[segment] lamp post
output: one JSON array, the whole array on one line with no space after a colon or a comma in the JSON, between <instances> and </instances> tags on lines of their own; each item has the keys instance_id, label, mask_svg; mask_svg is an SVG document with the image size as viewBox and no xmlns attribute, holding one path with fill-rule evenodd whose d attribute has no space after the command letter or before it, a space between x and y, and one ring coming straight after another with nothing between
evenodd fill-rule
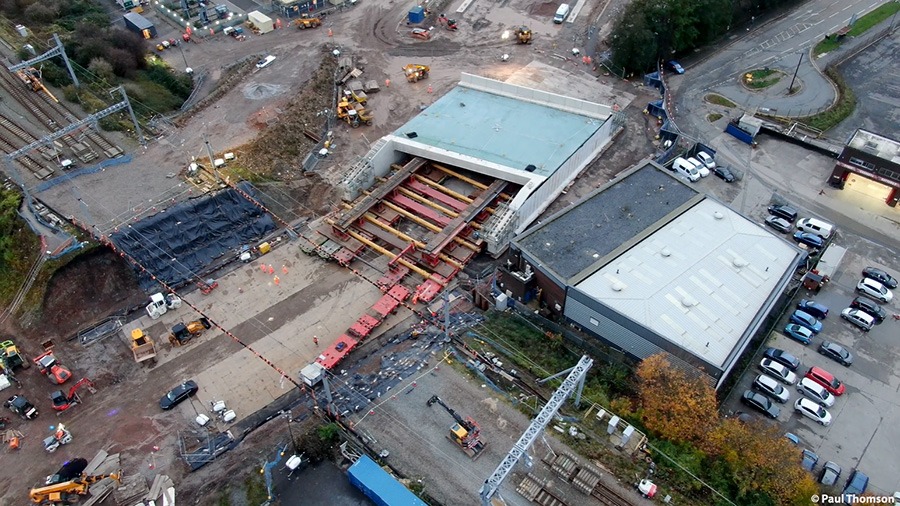
<instances>
[{"instance_id":1,"label":"lamp post","mask_svg":"<svg viewBox=\"0 0 900 506\"><path fill-rule=\"evenodd\" d=\"M803 53L801 51L799 60L793 76L792 79L791 83L789 87L788 94L791 94L793 90L793 86L800 66L802 62Z\"/></svg>"},{"instance_id":2,"label":"lamp post","mask_svg":"<svg viewBox=\"0 0 900 506\"><path fill-rule=\"evenodd\" d=\"M289 433L291 440L291 444L295 454L299 451L292 431L291 425L292 419L292 414L290 410L285 411L282 409L281 414L286 421Z\"/></svg>"}]
</instances>

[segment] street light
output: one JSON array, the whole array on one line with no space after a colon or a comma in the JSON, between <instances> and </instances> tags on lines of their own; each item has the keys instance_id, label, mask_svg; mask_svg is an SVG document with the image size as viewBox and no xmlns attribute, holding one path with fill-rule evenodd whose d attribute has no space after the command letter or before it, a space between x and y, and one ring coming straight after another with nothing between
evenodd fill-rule
<instances>
[{"instance_id":1,"label":"street light","mask_svg":"<svg viewBox=\"0 0 900 506\"><path fill-rule=\"evenodd\" d=\"M293 434L291 426L292 418L292 414L290 410L284 411L283 409L281 412L282 417L285 418L291 440L291 443L295 454L299 452L296 441Z\"/></svg>"},{"instance_id":2,"label":"street light","mask_svg":"<svg viewBox=\"0 0 900 506\"><path fill-rule=\"evenodd\" d=\"M802 62L803 55L802 51L800 54L800 58L796 67L794 75L793 75L791 83L789 87L788 94L791 94L793 90L793 86L800 66Z\"/></svg>"}]
</instances>

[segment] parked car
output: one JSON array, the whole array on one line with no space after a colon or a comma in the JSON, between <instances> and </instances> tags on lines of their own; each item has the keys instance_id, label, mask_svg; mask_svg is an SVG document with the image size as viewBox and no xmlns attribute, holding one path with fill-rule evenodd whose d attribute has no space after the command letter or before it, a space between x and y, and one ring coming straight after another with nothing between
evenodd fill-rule
<instances>
[{"instance_id":1,"label":"parked car","mask_svg":"<svg viewBox=\"0 0 900 506\"><path fill-rule=\"evenodd\" d=\"M800 360L796 357L780 349L771 347L764 350L764 357L769 358L785 366L792 371L796 371L800 365Z\"/></svg>"},{"instance_id":2,"label":"parked car","mask_svg":"<svg viewBox=\"0 0 900 506\"><path fill-rule=\"evenodd\" d=\"M192 380L188 380L170 390L167 394L162 397L159 402L160 407L164 410L170 410L189 397L195 394L199 389L196 383Z\"/></svg>"},{"instance_id":3,"label":"parked car","mask_svg":"<svg viewBox=\"0 0 900 506\"><path fill-rule=\"evenodd\" d=\"M856 288L859 293L884 303L888 303L892 300L893 296L892 292L878 281L870 278L863 278L858 283Z\"/></svg>"},{"instance_id":4,"label":"parked car","mask_svg":"<svg viewBox=\"0 0 900 506\"><path fill-rule=\"evenodd\" d=\"M818 319L825 319L829 312L829 308L817 302L810 300L803 299L798 303L797 308L810 315Z\"/></svg>"},{"instance_id":5,"label":"parked car","mask_svg":"<svg viewBox=\"0 0 900 506\"><path fill-rule=\"evenodd\" d=\"M842 471L841 467L832 461L827 461L823 466L819 480L820 483L826 486L832 486L836 484L840 477Z\"/></svg>"},{"instance_id":6,"label":"parked car","mask_svg":"<svg viewBox=\"0 0 900 506\"><path fill-rule=\"evenodd\" d=\"M873 279L879 282L889 289L896 289L898 285L898 280L894 278L889 274L886 271L872 267L866 267L862 272L862 276Z\"/></svg>"},{"instance_id":7,"label":"parked car","mask_svg":"<svg viewBox=\"0 0 900 506\"><path fill-rule=\"evenodd\" d=\"M790 317L790 322L806 327L814 333L819 333L822 329L822 323L818 321L815 317L801 310L795 310Z\"/></svg>"},{"instance_id":8,"label":"parked car","mask_svg":"<svg viewBox=\"0 0 900 506\"><path fill-rule=\"evenodd\" d=\"M792 207L785 205L773 205L768 207L768 213L783 218L792 223L796 220L798 214L797 210Z\"/></svg>"},{"instance_id":9,"label":"parked car","mask_svg":"<svg viewBox=\"0 0 900 506\"><path fill-rule=\"evenodd\" d=\"M841 317L864 331L868 332L874 325L874 318L870 315L858 309L850 308L846 308L841 313Z\"/></svg>"},{"instance_id":10,"label":"parked car","mask_svg":"<svg viewBox=\"0 0 900 506\"><path fill-rule=\"evenodd\" d=\"M798 231L794 233L793 237L796 242L815 248L822 248L824 245L824 240L820 236L806 232Z\"/></svg>"},{"instance_id":11,"label":"parked car","mask_svg":"<svg viewBox=\"0 0 900 506\"><path fill-rule=\"evenodd\" d=\"M887 315L886 311L879 305L870 299L862 297L857 297L851 302L850 307L862 310L874 318L877 323L883 322Z\"/></svg>"},{"instance_id":12,"label":"parked car","mask_svg":"<svg viewBox=\"0 0 900 506\"><path fill-rule=\"evenodd\" d=\"M812 473L819 459L819 458L815 453L805 448L802 452L802 456L801 467L807 471Z\"/></svg>"},{"instance_id":13,"label":"parked car","mask_svg":"<svg viewBox=\"0 0 900 506\"><path fill-rule=\"evenodd\" d=\"M259 61L256 66L259 69L265 68L273 62L275 61L276 57L272 55L267 55L264 59Z\"/></svg>"},{"instance_id":14,"label":"parked car","mask_svg":"<svg viewBox=\"0 0 900 506\"><path fill-rule=\"evenodd\" d=\"M809 329L797 324L792 323L785 326L784 332L786 336L803 344L810 344L813 338L814 333Z\"/></svg>"},{"instance_id":15,"label":"parked car","mask_svg":"<svg viewBox=\"0 0 900 506\"><path fill-rule=\"evenodd\" d=\"M843 494L861 495L866 491L869 480L868 476L858 470L854 470L851 474L846 484L842 493Z\"/></svg>"},{"instance_id":16,"label":"parked car","mask_svg":"<svg viewBox=\"0 0 900 506\"><path fill-rule=\"evenodd\" d=\"M825 407L830 407L834 405L835 401L835 396L830 393L823 386L808 378L803 377L798 383L797 389L800 394L818 403Z\"/></svg>"},{"instance_id":17,"label":"parked car","mask_svg":"<svg viewBox=\"0 0 900 506\"><path fill-rule=\"evenodd\" d=\"M834 376L826 371L818 367L812 367L805 376L806 377L818 383L827 389L831 393L836 396L839 396L843 394L845 390L845 385Z\"/></svg>"},{"instance_id":18,"label":"parked car","mask_svg":"<svg viewBox=\"0 0 900 506\"><path fill-rule=\"evenodd\" d=\"M761 360L759 365L761 370L762 370L767 374L788 385L793 385L797 379L796 375L783 365L765 358Z\"/></svg>"},{"instance_id":19,"label":"parked car","mask_svg":"<svg viewBox=\"0 0 900 506\"><path fill-rule=\"evenodd\" d=\"M796 411L824 426L830 425L832 418L831 414L827 410L817 403L805 397L801 397L795 402L794 407Z\"/></svg>"},{"instance_id":20,"label":"parked car","mask_svg":"<svg viewBox=\"0 0 900 506\"><path fill-rule=\"evenodd\" d=\"M696 158L691 157L687 158L688 162L693 163L696 169L701 177L707 177L710 175L710 171L708 167L703 163Z\"/></svg>"},{"instance_id":21,"label":"parked car","mask_svg":"<svg viewBox=\"0 0 900 506\"><path fill-rule=\"evenodd\" d=\"M677 62L673 60L671 60L666 63L665 67L670 70L680 75L680 74L684 74L684 70L682 66Z\"/></svg>"},{"instance_id":22,"label":"parked car","mask_svg":"<svg viewBox=\"0 0 900 506\"><path fill-rule=\"evenodd\" d=\"M836 361L845 366L849 366L852 365L853 359L853 355L845 348L839 344L827 341L823 341L818 348L819 353Z\"/></svg>"},{"instance_id":23,"label":"parked car","mask_svg":"<svg viewBox=\"0 0 900 506\"><path fill-rule=\"evenodd\" d=\"M776 380L769 376L763 374L757 376L752 384L752 388L770 397L780 403L786 403L790 397L790 392Z\"/></svg>"},{"instance_id":24,"label":"parked car","mask_svg":"<svg viewBox=\"0 0 900 506\"><path fill-rule=\"evenodd\" d=\"M717 166L713 171L715 175L727 183L733 183L736 179L734 175L729 166Z\"/></svg>"},{"instance_id":25,"label":"parked car","mask_svg":"<svg viewBox=\"0 0 900 506\"><path fill-rule=\"evenodd\" d=\"M758 410L769 417L774 419L778 417L780 413L780 408L774 405L769 399L762 395L751 390L746 390L741 399L744 404Z\"/></svg>"},{"instance_id":26,"label":"parked car","mask_svg":"<svg viewBox=\"0 0 900 506\"><path fill-rule=\"evenodd\" d=\"M712 156L707 153L702 151L698 151L695 156L696 159L702 163L705 167L711 171L716 168L716 164Z\"/></svg>"},{"instance_id":27,"label":"parked car","mask_svg":"<svg viewBox=\"0 0 900 506\"><path fill-rule=\"evenodd\" d=\"M765 224L774 229L782 233L788 233L792 231L792 224L783 218L773 215L769 215L765 220Z\"/></svg>"}]
</instances>

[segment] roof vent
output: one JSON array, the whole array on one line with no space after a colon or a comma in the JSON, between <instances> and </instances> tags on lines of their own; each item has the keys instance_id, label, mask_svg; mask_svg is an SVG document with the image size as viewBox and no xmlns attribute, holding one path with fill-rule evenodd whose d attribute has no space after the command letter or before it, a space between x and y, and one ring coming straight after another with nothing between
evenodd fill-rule
<instances>
[{"instance_id":1,"label":"roof vent","mask_svg":"<svg viewBox=\"0 0 900 506\"><path fill-rule=\"evenodd\" d=\"M689 295L685 295L681 302L684 307L692 307L698 305L699 302L695 299Z\"/></svg>"},{"instance_id":2,"label":"roof vent","mask_svg":"<svg viewBox=\"0 0 900 506\"><path fill-rule=\"evenodd\" d=\"M614 291L619 292L623 291L626 287L626 285L621 282L617 280L611 284L611 289Z\"/></svg>"},{"instance_id":3,"label":"roof vent","mask_svg":"<svg viewBox=\"0 0 900 506\"><path fill-rule=\"evenodd\" d=\"M724 214L719 211L715 211L713 214L713 216L716 220L720 220L724 218Z\"/></svg>"},{"instance_id":4,"label":"roof vent","mask_svg":"<svg viewBox=\"0 0 900 506\"><path fill-rule=\"evenodd\" d=\"M670 250L666 247L661 250L660 253L661 256L667 258L671 256L671 250Z\"/></svg>"},{"instance_id":5,"label":"roof vent","mask_svg":"<svg viewBox=\"0 0 900 506\"><path fill-rule=\"evenodd\" d=\"M740 268L744 267L748 265L748 262L742 258L737 256L733 259L732 263L736 268Z\"/></svg>"}]
</instances>

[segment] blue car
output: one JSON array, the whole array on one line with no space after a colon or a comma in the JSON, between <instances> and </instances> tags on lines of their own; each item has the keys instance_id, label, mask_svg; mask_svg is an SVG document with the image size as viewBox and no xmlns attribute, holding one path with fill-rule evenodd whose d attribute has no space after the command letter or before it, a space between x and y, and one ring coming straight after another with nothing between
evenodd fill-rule
<instances>
[{"instance_id":1,"label":"blue car","mask_svg":"<svg viewBox=\"0 0 900 506\"><path fill-rule=\"evenodd\" d=\"M810 247L819 248L824 247L824 240L818 235L806 232L796 231L793 236L794 240L798 242L806 245Z\"/></svg>"},{"instance_id":2,"label":"blue car","mask_svg":"<svg viewBox=\"0 0 900 506\"><path fill-rule=\"evenodd\" d=\"M786 336L803 344L809 344L813 338L813 332L807 328L796 324L788 324L784 330Z\"/></svg>"},{"instance_id":3,"label":"blue car","mask_svg":"<svg viewBox=\"0 0 900 506\"><path fill-rule=\"evenodd\" d=\"M807 328L817 335L822 329L822 323L810 314L800 310L795 310L793 314L790 317L790 322L795 323Z\"/></svg>"},{"instance_id":4,"label":"blue car","mask_svg":"<svg viewBox=\"0 0 900 506\"><path fill-rule=\"evenodd\" d=\"M680 64L673 60L674 61L668 61L666 65L667 68L678 74L684 74L684 70L682 66Z\"/></svg>"},{"instance_id":5,"label":"blue car","mask_svg":"<svg viewBox=\"0 0 900 506\"><path fill-rule=\"evenodd\" d=\"M810 315L818 319L825 319L829 313L829 308L815 301L803 299L798 303L797 308Z\"/></svg>"}]
</instances>

